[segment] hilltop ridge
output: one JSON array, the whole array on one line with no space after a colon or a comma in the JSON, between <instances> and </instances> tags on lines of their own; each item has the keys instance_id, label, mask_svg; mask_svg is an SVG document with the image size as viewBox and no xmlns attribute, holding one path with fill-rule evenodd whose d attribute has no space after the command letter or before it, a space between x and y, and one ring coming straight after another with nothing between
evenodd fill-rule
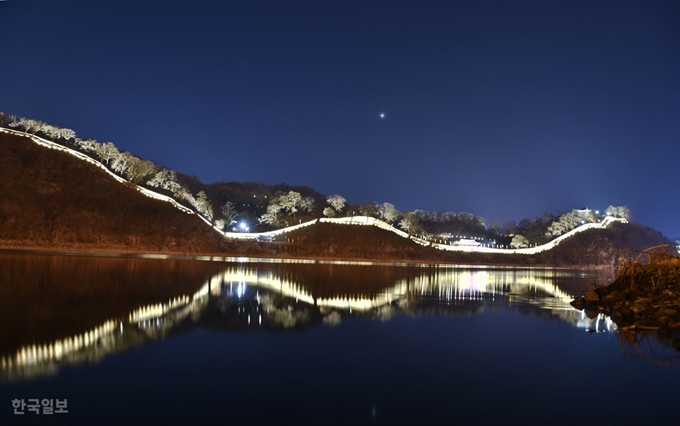
<instances>
[{"instance_id":1,"label":"hilltop ridge","mask_svg":"<svg viewBox=\"0 0 680 426\"><path fill-rule=\"evenodd\" d=\"M0 247L51 250L185 254L250 255L261 256L416 261L459 263L541 265L612 265L623 248L639 249L670 242L658 232L644 226L633 224L606 229L585 231L577 238L571 237L552 250L534 255L445 252L420 245L387 231L370 227L335 227L329 224L319 224L306 231L305 238L289 239L295 243L282 244L230 241L206 223L206 219L194 214L186 214L192 210L141 195L139 187L106 172L101 165L96 166L63 152L48 149L33 143L27 135L0 133Z\"/></svg>"}]
</instances>

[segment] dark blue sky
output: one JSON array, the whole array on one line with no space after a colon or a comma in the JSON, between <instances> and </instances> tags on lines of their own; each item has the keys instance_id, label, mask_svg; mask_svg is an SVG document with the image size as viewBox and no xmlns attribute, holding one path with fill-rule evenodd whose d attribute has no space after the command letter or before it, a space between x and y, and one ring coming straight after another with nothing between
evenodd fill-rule
<instances>
[{"instance_id":1,"label":"dark blue sky","mask_svg":"<svg viewBox=\"0 0 680 426\"><path fill-rule=\"evenodd\" d=\"M611 204L630 206L635 219L671 236L680 235L680 198L677 191L680 129L680 3L673 1L369 1L187 1L183 2L60 0L11 0L0 4L0 39L2 43L0 110L75 129L80 137L113 142L121 149L209 182L246 180L309 185L326 194L338 193L355 202L390 201L400 209L468 211L500 222L585 206L601 210Z\"/></svg>"}]
</instances>

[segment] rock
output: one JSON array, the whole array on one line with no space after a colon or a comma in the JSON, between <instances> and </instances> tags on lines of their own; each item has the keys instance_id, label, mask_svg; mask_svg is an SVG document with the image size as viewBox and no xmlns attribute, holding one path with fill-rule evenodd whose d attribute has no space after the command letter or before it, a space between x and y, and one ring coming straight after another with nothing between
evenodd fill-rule
<instances>
[{"instance_id":1,"label":"rock","mask_svg":"<svg viewBox=\"0 0 680 426\"><path fill-rule=\"evenodd\" d=\"M582 297L577 297L570 303L574 308L578 310L582 310L585 304L584 298Z\"/></svg>"},{"instance_id":2,"label":"rock","mask_svg":"<svg viewBox=\"0 0 680 426\"><path fill-rule=\"evenodd\" d=\"M603 297L603 302L604 302L610 305L615 304L624 300L625 300L625 295L617 291L613 291Z\"/></svg>"},{"instance_id":3,"label":"rock","mask_svg":"<svg viewBox=\"0 0 680 426\"><path fill-rule=\"evenodd\" d=\"M661 325L665 327L671 324L672 320L667 316L661 316L658 321Z\"/></svg>"},{"instance_id":4,"label":"rock","mask_svg":"<svg viewBox=\"0 0 680 426\"><path fill-rule=\"evenodd\" d=\"M616 303L617 302L616 298L611 295L612 294L607 294L602 298L602 302L608 305L612 305Z\"/></svg>"},{"instance_id":5,"label":"rock","mask_svg":"<svg viewBox=\"0 0 680 426\"><path fill-rule=\"evenodd\" d=\"M586 316L590 319L596 319L600 312L599 311L599 310L586 307L585 312Z\"/></svg>"},{"instance_id":6,"label":"rock","mask_svg":"<svg viewBox=\"0 0 680 426\"><path fill-rule=\"evenodd\" d=\"M631 308L632 312L636 314L634 315L639 315L645 312L647 309L644 305L635 303Z\"/></svg>"},{"instance_id":7,"label":"rock","mask_svg":"<svg viewBox=\"0 0 680 426\"><path fill-rule=\"evenodd\" d=\"M585 293L584 298L586 304L595 304L599 302L600 301L600 297L595 291L591 290L590 290Z\"/></svg>"},{"instance_id":8,"label":"rock","mask_svg":"<svg viewBox=\"0 0 680 426\"><path fill-rule=\"evenodd\" d=\"M666 309L661 309L661 312L665 315L671 317L673 317L677 315L677 311L674 309L668 308L664 308Z\"/></svg>"}]
</instances>

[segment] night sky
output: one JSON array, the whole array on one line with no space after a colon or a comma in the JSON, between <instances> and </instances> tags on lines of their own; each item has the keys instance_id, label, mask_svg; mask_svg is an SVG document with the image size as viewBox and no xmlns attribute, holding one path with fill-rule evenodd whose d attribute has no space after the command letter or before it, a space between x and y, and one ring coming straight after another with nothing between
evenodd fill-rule
<instances>
[{"instance_id":1,"label":"night sky","mask_svg":"<svg viewBox=\"0 0 680 426\"><path fill-rule=\"evenodd\" d=\"M182 2L62 0L11 0L0 3L1 68L0 110L76 130L79 137L114 143L121 149L208 182L253 181L307 185L327 195L339 193L352 202L389 201L402 210L467 211L501 223L551 211L628 205L635 219L672 237L680 234L678 183L680 127L680 1L458 1L188 1Z\"/></svg>"}]
</instances>

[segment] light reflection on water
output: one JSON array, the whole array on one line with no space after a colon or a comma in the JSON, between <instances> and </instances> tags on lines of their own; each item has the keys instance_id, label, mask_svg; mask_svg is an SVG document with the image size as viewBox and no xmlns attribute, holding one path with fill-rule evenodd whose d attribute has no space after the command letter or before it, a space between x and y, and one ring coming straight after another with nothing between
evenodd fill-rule
<instances>
[{"instance_id":1,"label":"light reflection on water","mask_svg":"<svg viewBox=\"0 0 680 426\"><path fill-rule=\"evenodd\" d=\"M207 280L196 292L172 298L165 302L142 306L122 317L112 318L89 330L53 341L23 346L0 357L3 381L23 380L57 372L61 365L95 362L106 356L149 341L165 338L180 329L193 327L210 322L210 326L228 330L289 329L312 326L316 324L339 325L345 317L360 316L388 322L395 314L426 315L432 312L457 315L474 313L501 307L539 311L577 327L596 332L615 331L617 326L601 314L592 319L568 305L574 296L556 284L559 280L584 278L580 271L551 269L529 269L433 266L410 267L398 266L372 266L366 263L295 261L298 269L280 267L239 259L239 263L227 266Z\"/></svg>"}]
</instances>

